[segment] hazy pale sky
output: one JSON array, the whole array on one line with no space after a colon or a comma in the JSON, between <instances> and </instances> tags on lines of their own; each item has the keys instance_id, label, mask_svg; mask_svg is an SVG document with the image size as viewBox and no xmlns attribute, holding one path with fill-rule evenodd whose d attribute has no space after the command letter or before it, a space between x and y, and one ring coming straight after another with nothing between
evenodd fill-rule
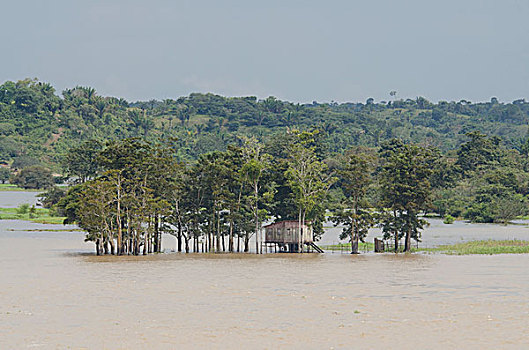
<instances>
[{"instance_id":1,"label":"hazy pale sky","mask_svg":"<svg viewBox=\"0 0 529 350\"><path fill-rule=\"evenodd\" d=\"M110 95L135 100L174 98L194 92L210 92L231 96L254 95L264 98L270 95L296 102L365 101L368 97L388 101L391 89L398 92L397 98L412 98L423 96L431 100L454 100L487 101L494 95L504 102L529 97L529 0L372 0L368 1L340 0L271 0L263 1L241 0L148 1L130 0L19 0L2 2L0 13L0 81L37 77L54 85L58 91L77 85L92 86L102 95Z\"/></svg>"}]
</instances>

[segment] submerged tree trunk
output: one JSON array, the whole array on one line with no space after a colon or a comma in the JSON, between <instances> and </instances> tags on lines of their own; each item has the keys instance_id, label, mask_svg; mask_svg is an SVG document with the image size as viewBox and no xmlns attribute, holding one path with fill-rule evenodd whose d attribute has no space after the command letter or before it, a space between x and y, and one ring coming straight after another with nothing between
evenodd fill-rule
<instances>
[{"instance_id":1,"label":"submerged tree trunk","mask_svg":"<svg viewBox=\"0 0 529 350\"><path fill-rule=\"evenodd\" d=\"M157 253L161 252L161 240L159 228L159 224L160 224L159 220L159 216L156 214L155 213L154 230L154 251Z\"/></svg>"},{"instance_id":2,"label":"submerged tree trunk","mask_svg":"<svg viewBox=\"0 0 529 350\"><path fill-rule=\"evenodd\" d=\"M104 253L105 255L109 254L108 241L109 240L105 239L103 241L103 247Z\"/></svg>"},{"instance_id":3,"label":"submerged tree trunk","mask_svg":"<svg viewBox=\"0 0 529 350\"><path fill-rule=\"evenodd\" d=\"M113 239L114 238L110 238L109 240L110 246L110 251L112 255L115 255L115 245Z\"/></svg>"},{"instance_id":4,"label":"submerged tree trunk","mask_svg":"<svg viewBox=\"0 0 529 350\"><path fill-rule=\"evenodd\" d=\"M260 249L259 245L260 241L259 232L259 221L258 200L258 195L259 191L258 190L258 186L257 182L254 182L254 191L255 199L254 197L255 203L254 213L255 221L255 232L256 250L256 254L260 254Z\"/></svg>"},{"instance_id":5,"label":"submerged tree trunk","mask_svg":"<svg viewBox=\"0 0 529 350\"><path fill-rule=\"evenodd\" d=\"M409 210L407 213L408 215L407 219L408 223L406 233L405 241L405 245L404 252L409 252L411 249L411 238L412 224L411 219L412 221L412 214Z\"/></svg>"},{"instance_id":6,"label":"submerged tree trunk","mask_svg":"<svg viewBox=\"0 0 529 350\"><path fill-rule=\"evenodd\" d=\"M189 253L190 250L189 245L189 239L188 234L183 236L185 243L185 252L188 253Z\"/></svg>"},{"instance_id":7,"label":"submerged tree trunk","mask_svg":"<svg viewBox=\"0 0 529 350\"><path fill-rule=\"evenodd\" d=\"M351 254L358 254L358 242L359 238L358 235L357 222L358 216L357 218L358 210L356 200L353 199L353 203L351 213L352 211L351 226Z\"/></svg>"},{"instance_id":8,"label":"submerged tree trunk","mask_svg":"<svg viewBox=\"0 0 529 350\"><path fill-rule=\"evenodd\" d=\"M395 246L395 253L398 253L399 235L399 232L397 228L395 228L394 236ZM397 216L396 212L394 212L394 217L396 221Z\"/></svg>"},{"instance_id":9,"label":"submerged tree trunk","mask_svg":"<svg viewBox=\"0 0 529 350\"><path fill-rule=\"evenodd\" d=\"M97 256L101 255L100 239L98 239L100 238L96 239L95 243L96 253Z\"/></svg>"},{"instance_id":10,"label":"submerged tree trunk","mask_svg":"<svg viewBox=\"0 0 529 350\"><path fill-rule=\"evenodd\" d=\"M245 232L244 247L244 252L249 252L249 232Z\"/></svg>"},{"instance_id":11,"label":"submerged tree trunk","mask_svg":"<svg viewBox=\"0 0 529 350\"><path fill-rule=\"evenodd\" d=\"M183 240L182 226L180 220L177 225L177 230L178 228L177 235L177 250L178 252L182 252L182 238ZM186 246L187 244L187 239L186 241Z\"/></svg>"},{"instance_id":12,"label":"submerged tree trunk","mask_svg":"<svg viewBox=\"0 0 529 350\"><path fill-rule=\"evenodd\" d=\"M233 233L233 220L234 219L230 218L230 221L229 226L230 224L229 231L229 237L228 250L230 253L234 251ZM231 217L231 212L230 215Z\"/></svg>"},{"instance_id":13,"label":"submerged tree trunk","mask_svg":"<svg viewBox=\"0 0 529 350\"><path fill-rule=\"evenodd\" d=\"M221 251L221 246L220 223L220 211L217 211L217 220L216 239L216 251L219 252Z\"/></svg>"},{"instance_id":14,"label":"submerged tree trunk","mask_svg":"<svg viewBox=\"0 0 529 350\"><path fill-rule=\"evenodd\" d=\"M123 252L122 228L121 215L121 179L119 175L118 174L117 193L117 208L116 223L118 227L117 236L117 254L122 256Z\"/></svg>"},{"instance_id":15,"label":"submerged tree trunk","mask_svg":"<svg viewBox=\"0 0 529 350\"><path fill-rule=\"evenodd\" d=\"M208 225L208 252L209 252L213 251L214 247L213 236L212 229L213 231L212 225L214 225L214 223L211 223L211 219ZM213 220L214 222L214 219Z\"/></svg>"}]
</instances>

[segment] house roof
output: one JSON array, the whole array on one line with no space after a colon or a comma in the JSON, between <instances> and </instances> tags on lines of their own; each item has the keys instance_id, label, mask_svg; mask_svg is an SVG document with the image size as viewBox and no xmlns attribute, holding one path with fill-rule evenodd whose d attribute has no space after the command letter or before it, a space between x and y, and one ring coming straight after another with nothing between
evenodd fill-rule
<instances>
[{"instance_id":1,"label":"house roof","mask_svg":"<svg viewBox=\"0 0 529 350\"><path fill-rule=\"evenodd\" d=\"M299 221L297 220L284 220L276 222L263 226L263 228L270 228L276 226L280 226L281 224L288 223L299 223ZM309 224L309 222L306 222L305 225Z\"/></svg>"}]
</instances>

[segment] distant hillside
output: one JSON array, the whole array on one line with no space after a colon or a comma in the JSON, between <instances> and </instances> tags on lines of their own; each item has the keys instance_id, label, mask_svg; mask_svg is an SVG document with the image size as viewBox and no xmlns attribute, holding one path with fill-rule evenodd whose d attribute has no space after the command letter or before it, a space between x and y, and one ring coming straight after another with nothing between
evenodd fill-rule
<instances>
[{"instance_id":1,"label":"distant hillside","mask_svg":"<svg viewBox=\"0 0 529 350\"><path fill-rule=\"evenodd\" d=\"M143 137L151 140L159 138L175 138L181 159L192 159L205 152L224 149L228 144L237 142L238 136L251 135L266 139L289 128L307 129L318 128L324 131L324 143L329 153L338 152L355 145L377 146L383 140L396 137L409 141L436 146L444 151L453 150L466 140L465 133L475 130L500 137L508 148L520 149L527 138L527 127L529 120L529 103L521 99L510 103L500 103L494 98L488 103L473 103L466 101L432 103L422 98L375 103L370 99L364 103L330 103L296 104L270 97L260 101L253 97L224 97L212 94L193 94L173 100L138 102L131 103L121 98L99 96L92 87L77 87L63 91L61 97L57 96L55 89L47 83L27 79L17 82L7 81L0 86L0 161L19 168L38 161L59 171L61 158L69 148L89 139L105 140L132 137Z\"/></svg>"}]
</instances>

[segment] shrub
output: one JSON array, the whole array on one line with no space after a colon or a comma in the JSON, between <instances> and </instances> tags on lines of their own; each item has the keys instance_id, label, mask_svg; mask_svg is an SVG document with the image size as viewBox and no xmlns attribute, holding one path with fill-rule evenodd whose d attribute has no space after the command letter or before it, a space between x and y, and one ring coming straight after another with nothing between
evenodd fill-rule
<instances>
[{"instance_id":1,"label":"shrub","mask_svg":"<svg viewBox=\"0 0 529 350\"><path fill-rule=\"evenodd\" d=\"M17 209L17 213L23 215L28 213L29 208L29 204L25 203L23 204L21 204Z\"/></svg>"},{"instance_id":2,"label":"shrub","mask_svg":"<svg viewBox=\"0 0 529 350\"><path fill-rule=\"evenodd\" d=\"M48 188L54 185L52 173L47 169L41 166L30 166L23 169L14 177L12 182L22 188L27 189L33 189Z\"/></svg>"},{"instance_id":3,"label":"shrub","mask_svg":"<svg viewBox=\"0 0 529 350\"><path fill-rule=\"evenodd\" d=\"M453 224L455 220L456 219L452 216L448 214L446 215L445 216L443 222L445 224Z\"/></svg>"}]
</instances>

